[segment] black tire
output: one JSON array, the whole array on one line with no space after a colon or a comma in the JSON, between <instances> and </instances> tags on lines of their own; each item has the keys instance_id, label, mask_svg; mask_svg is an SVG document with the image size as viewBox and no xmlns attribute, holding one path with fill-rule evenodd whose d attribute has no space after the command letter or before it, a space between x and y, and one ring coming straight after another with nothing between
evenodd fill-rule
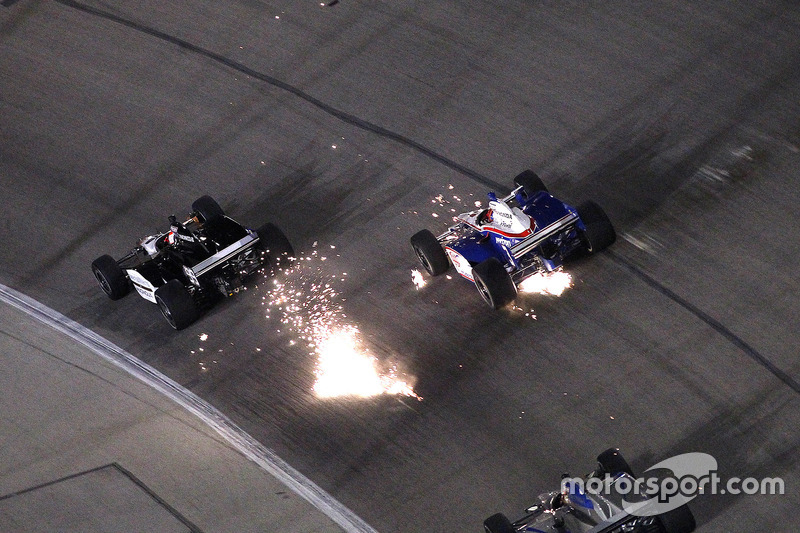
<instances>
[{"instance_id":1,"label":"black tire","mask_svg":"<svg viewBox=\"0 0 800 533\"><path fill-rule=\"evenodd\" d=\"M278 227L271 223L267 223L259 228L257 231L259 238L261 248L265 253L272 266L282 266L289 263L290 258L295 257L295 253L290 242L283 232Z\"/></svg>"},{"instance_id":2,"label":"black tire","mask_svg":"<svg viewBox=\"0 0 800 533\"><path fill-rule=\"evenodd\" d=\"M472 273L476 285L483 298L489 306L496 310L504 307L509 304L516 298L517 292L516 287L512 279L499 260L495 258L489 258L473 267Z\"/></svg>"},{"instance_id":3,"label":"black tire","mask_svg":"<svg viewBox=\"0 0 800 533\"><path fill-rule=\"evenodd\" d=\"M525 170L515 177L514 180L515 187L523 186L523 191L527 197L531 197L540 191L548 192L548 189L538 175L533 170Z\"/></svg>"},{"instance_id":4,"label":"black tire","mask_svg":"<svg viewBox=\"0 0 800 533\"><path fill-rule=\"evenodd\" d=\"M93 261L91 267L94 275L104 293L112 300L119 300L128 294L131 289L131 283L124 271L110 255L103 255Z\"/></svg>"},{"instance_id":5,"label":"black tire","mask_svg":"<svg viewBox=\"0 0 800 533\"><path fill-rule=\"evenodd\" d=\"M183 284L178 280L171 280L156 289L155 294L156 302L164 317L174 329L180 330L185 328L197 320L199 316L199 310L192 296Z\"/></svg>"},{"instance_id":6,"label":"black tire","mask_svg":"<svg viewBox=\"0 0 800 533\"><path fill-rule=\"evenodd\" d=\"M437 276L446 272L450 266L449 260L446 253L437 239L429 230L425 229L413 235L410 240L412 246L420 262L427 272L433 276Z\"/></svg>"},{"instance_id":7,"label":"black tire","mask_svg":"<svg viewBox=\"0 0 800 533\"><path fill-rule=\"evenodd\" d=\"M602 208L597 204L591 201L587 201L577 208L578 213L586 228L586 230L583 235L584 245L588 253L596 253L606 248L615 242L616 238L616 233L610 220Z\"/></svg>"},{"instance_id":8,"label":"black tire","mask_svg":"<svg viewBox=\"0 0 800 533\"><path fill-rule=\"evenodd\" d=\"M192 207L192 211L198 215L203 223L213 223L224 217L224 211L214 199L208 195L204 195L193 202Z\"/></svg>"},{"instance_id":9,"label":"black tire","mask_svg":"<svg viewBox=\"0 0 800 533\"><path fill-rule=\"evenodd\" d=\"M690 533L696 529L696 521L691 511L685 503L684 505L665 513L661 514L658 518L662 526L665 533Z\"/></svg>"},{"instance_id":10,"label":"black tire","mask_svg":"<svg viewBox=\"0 0 800 533\"><path fill-rule=\"evenodd\" d=\"M497 513L484 520L484 525L485 533L515 533L516 531L509 519L503 513Z\"/></svg>"},{"instance_id":11,"label":"black tire","mask_svg":"<svg viewBox=\"0 0 800 533\"><path fill-rule=\"evenodd\" d=\"M619 448L610 448L598 455L597 460L601 472L605 474L614 475L620 473L625 473L633 477L635 477L631 468L620 452Z\"/></svg>"}]
</instances>

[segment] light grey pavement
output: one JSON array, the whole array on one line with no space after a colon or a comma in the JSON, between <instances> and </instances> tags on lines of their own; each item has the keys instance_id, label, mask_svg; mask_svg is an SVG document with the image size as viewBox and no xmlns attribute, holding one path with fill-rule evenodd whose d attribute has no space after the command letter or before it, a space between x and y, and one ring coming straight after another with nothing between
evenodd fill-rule
<instances>
[{"instance_id":1,"label":"light grey pavement","mask_svg":"<svg viewBox=\"0 0 800 533\"><path fill-rule=\"evenodd\" d=\"M254 532L339 532L343 529L240 453L194 415L148 385L88 350L84 345L0 301L0 429L0 530L4 533L39 532L207 532L247 531Z\"/></svg>"}]
</instances>

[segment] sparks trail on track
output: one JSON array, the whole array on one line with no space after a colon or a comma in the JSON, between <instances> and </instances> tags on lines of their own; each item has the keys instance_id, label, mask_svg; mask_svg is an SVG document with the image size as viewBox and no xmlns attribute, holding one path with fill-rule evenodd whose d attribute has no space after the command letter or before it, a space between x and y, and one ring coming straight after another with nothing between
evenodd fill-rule
<instances>
[{"instance_id":1,"label":"sparks trail on track","mask_svg":"<svg viewBox=\"0 0 800 533\"><path fill-rule=\"evenodd\" d=\"M518 287L519 292L524 293L532 293L545 295L560 296L569 288L573 287L572 276L568 273L559 269L548 273L538 273L524 280Z\"/></svg>"},{"instance_id":2,"label":"sparks trail on track","mask_svg":"<svg viewBox=\"0 0 800 533\"><path fill-rule=\"evenodd\" d=\"M274 312L295 338L290 341L290 345L303 345L316 360L315 381L312 390L318 398L357 397L372 397L385 394L411 397L422 400L413 390L413 379L400 371L397 363L393 361L381 361L368 351L359 329L346 315L342 299L334 286L334 277L324 272L321 265L327 258L315 250L309 255L299 257L292 266L271 281L262 303L269 307L268 319ZM342 272L341 280L348 275Z\"/></svg>"}]
</instances>

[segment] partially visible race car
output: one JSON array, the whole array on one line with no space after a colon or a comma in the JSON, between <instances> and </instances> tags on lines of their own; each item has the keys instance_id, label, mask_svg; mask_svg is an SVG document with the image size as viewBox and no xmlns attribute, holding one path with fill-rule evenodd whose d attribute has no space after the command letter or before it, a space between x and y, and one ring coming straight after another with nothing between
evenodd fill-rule
<instances>
[{"instance_id":1,"label":"partially visible race car","mask_svg":"<svg viewBox=\"0 0 800 533\"><path fill-rule=\"evenodd\" d=\"M616 448L610 448L597 457L597 469L585 477L587 487L590 480L607 480L611 491L595 494L583 490L571 479L562 481L561 490L540 494L536 503L527 509L524 517L512 523L502 512L492 515L484 521L485 533L514 533L523 532L556 533L691 533L696 527L694 516L686 503L664 513L648 516L639 516L627 513L623 506L623 498L630 498L629 491L619 488L624 484L631 487L636 479L627 462Z\"/></svg>"},{"instance_id":2,"label":"partially visible race car","mask_svg":"<svg viewBox=\"0 0 800 533\"><path fill-rule=\"evenodd\" d=\"M588 201L575 208L550 194L541 179L530 169L518 175L514 180L515 189L507 196L500 199L490 191L488 207L457 215L455 224L438 237L425 228L411 237L411 244L421 264L430 275L437 276L446 272L452 264L461 276L474 282L486 303L495 310L501 308L515 300L518 285L533 274L550 272L560 267L567 258L581 252L596 253L611 245L617 239L614 227L603 209L594 202Z\"/></svg>"},{"instance_id":3,"label":"partially visible race car","mask_svg":"<svg viewBox=\"0 0 800 533\"><path fill-rule=\"evenodd\" d=\"M274 224L268 223L255 231L243 226L226 215L217 202L209 196L202 196L192 204L192 210L185 221L181 222L173 215L169 216L170 227L168 231L145 237L125 256L117 260L109 255L102 255L92 262L92 271L102 290L113 301L126 296L133 287L144 299L158 305L164 317L174 329L180 330L191 324L221 295L230 296L241 288L245 279L265 267L275 268L294 256L293 248L284 233Z\"/></svg>"}]
</instances>

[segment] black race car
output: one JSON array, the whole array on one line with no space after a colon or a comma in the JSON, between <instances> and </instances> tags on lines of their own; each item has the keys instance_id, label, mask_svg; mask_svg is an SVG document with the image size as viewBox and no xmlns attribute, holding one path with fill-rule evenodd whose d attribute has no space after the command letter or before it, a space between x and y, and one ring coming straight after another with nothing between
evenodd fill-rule
<instances>
[{"instance_id":1,"label":"black race car","mask_svg":"<svg viewBox=\"0 0 800 533\"><path fill-rule=\"evenodd\" d=\"M274 224L268 223L254 231L227 217L217 202L209 196L202 196L192 204L192 210L187 219L181 223L174 215L169 216L170 230L145 237L127 254L116 261L111 255L103 255L92 262L91 268L103 291L113 300L121 299L133 288L145 299L158 305L162 313L172 327L179 330L188 326L221 295L230 296L241 288L246 278L265 268L273 270L290 261L295 253L285 234Z\"/></svg>"}]
</instances>

